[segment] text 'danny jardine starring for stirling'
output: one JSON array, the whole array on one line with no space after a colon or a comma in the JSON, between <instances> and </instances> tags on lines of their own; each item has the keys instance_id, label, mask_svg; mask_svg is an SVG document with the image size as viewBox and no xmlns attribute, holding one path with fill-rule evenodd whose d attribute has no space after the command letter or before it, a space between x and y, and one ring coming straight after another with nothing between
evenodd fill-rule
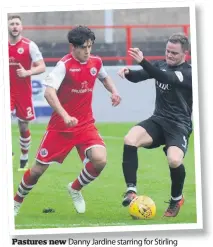
<instances>
[{"instance_id":1,"label":"text 'danny jardine starring for stirling'","mask_svg":"<svg viewBox=\"0 0 213 247\"><path fill-rule=\"evenodd\" d=\"M28 239L22 240L15 238L12 239L12 244L15 245L59 245L80 246L78 245L87 246L96 246L100 245L105 246L119 246L117 245L123 246L127 246L131 245L138 246L174 246L174 247L178 246L178 240L171 239L167 238L160 238L150 239L146 238L142 239L120 239L114 240L105 238L103 239L96 239L94 238L90 240L89 239L87 240L70 238L66 240L36 240Z\"/></svg>"}]
</instances>

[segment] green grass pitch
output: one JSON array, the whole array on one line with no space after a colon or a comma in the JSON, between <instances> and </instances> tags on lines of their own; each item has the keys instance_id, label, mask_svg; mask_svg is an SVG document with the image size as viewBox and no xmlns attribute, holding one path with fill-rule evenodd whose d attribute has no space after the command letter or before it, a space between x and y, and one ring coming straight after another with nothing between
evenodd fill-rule
<instances>
[{"instance_id":1,"label":"green grass pitch","mask_svg":"<svg viewBox=\"0 0 213 247\"><path fill-rule=\"evenodd\" d=\"M125 187L121 163L123 148L123 138L133 124L134 123L113 123L107 124L99 123L97 126L106 143L108 156L108 163L100 177L83 189L82 192L86 202L86 213L82 215L77 214L72 204L72 201L67 191L67 184L78 176L83 166L79 157L75 149L70 153L62 165L52 164L41 178L37 184L26 198L15 221L15 229L22 229L60 228L81 227L106 226L145 225L159 224L192 223L197 223L196 210L195 175L194 156L194 142L192 133L189 143L188 151L185 158L186 177L184 191L185 203L177 217L173 218L162 218L163 213L168 205L163 201L168 201L170 197L170 180L169 171L166 159L161 147L153 150L139 149L138 190L138 194L150 196L155 202L157 207L157 213L155 218L148 220L134 220L129 216L127 208L122 207L121 202ZM13 162L13 170L14 192L16 190L24 172L18 172L20 151L18 127L14 124L12 127L12 142L15 155ZM46 124L33 124L30 126L32 137L32 141L29 164L32 166L37 149L46 127ZM55 209L55 213L46 214L42 213L43 209L49 207Z\"/></svg>"}]
</instances>

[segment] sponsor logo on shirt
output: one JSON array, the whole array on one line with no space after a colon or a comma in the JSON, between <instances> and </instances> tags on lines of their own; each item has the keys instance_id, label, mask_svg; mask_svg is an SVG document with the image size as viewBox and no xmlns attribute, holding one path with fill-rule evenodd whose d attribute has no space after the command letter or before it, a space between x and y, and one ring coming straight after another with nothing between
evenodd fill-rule
<instances>
[{"instance_id":1,"label":"sponsor logo on shirt","mask_svg":"<svg viewBox=\"0 0 213 247\"><path fill-rule=\"evenodd\" d=\"M70 69L69 70L69 71L74 72L80 72L82 70L79 68L72 68Z\"/></svg>"},{"instance_id":2,"label":"sponsor logo on shirt","mask_svg":"<svg viewBox=\"0 0 213 247\"><path fill-rule=\"evenodd\" d=\"M89 89L78 89L80 90L76 89L72 89L71 92L74 93L81 94L85 93L92 92L93 89L91 88L87 88Z\"/></svg>"},{"instance_id":3,"label":"sponsor logo on shirt","mask_svg":"<svg viewBox=\"0 0 213 247\"><path fill-rule=\"evenodd\" d=\"M18 48L17 52L20 54L23 54L24 50L23 48Z\"/></svg>"},{"instance_id":4,"label":"sponsor logo on shirt","mask_svg":"<svg viewBox=\"0 0 213 247\"><path fill-rule=\"evenodd\" d=\"M88 88L88 82L87 81L83 81L82 83L81 81L81 89L72 89L71 92L74 93L80 94L85 93L91 92L94 90L92 88Z\"/></svg>"},{"instance_id":5,"label":"sponsor logo on shirt","mask_svg":"<svg viewBox=\"0 0 213 247\"><path fill-rule=\"evenodd\" d=\"M157 81L156 82L157 87L164 91L170 91L171 89L171 85L162 83Z\"/></svg>"},{"instance_id":6,"label":"sponsor logo on shirt","mask_svg":"<svg viewBox=\"0 0 213 247\"><path fill-rule=\"evenodd\" d=\"M14 66L15 66L19 64L14 57L9 57L9 65Z\"/></svg>"},{"instance_id":7,"label":"sponsor logo on shirt","mask_svg":"<svg viewBox=\"0 0 213 247\"><path fill-rule=\"evenodd\" d=\"M85 81L81 83L81 88L84 89L82 88L87 89L88 87L88 83L89 82Z\"/></svg>"},{"instance_id":8,"label":"sponsor logo on shirt","mask_svg":"<svg viewBox=\"0 0 213 247\"><path fill-rule=\"evenodd\" d=\"M93 66L90 70L91 75L94 76L97 74L97 69L94 67Z\"/></svg>"}]
</instances>

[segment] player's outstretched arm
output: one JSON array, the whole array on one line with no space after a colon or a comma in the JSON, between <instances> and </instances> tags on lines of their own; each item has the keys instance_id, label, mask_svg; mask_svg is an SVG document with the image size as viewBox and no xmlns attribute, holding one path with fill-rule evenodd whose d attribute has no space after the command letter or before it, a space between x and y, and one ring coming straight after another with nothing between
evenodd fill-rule
<instances>
[{"instance_id":1,"label":"player's outstretched arm","mask_svg":"<svg viewBox=\"0 0 213 247\"><path fill-rule=\"evenodd\" d=\"M137 83L151 78L147 72L142 69L140 70L132 70L126 67L119 69L118 74L122 79L126 78L128 80L134 83Z\"/></svg>"},{"instance_id":2,"label":"player's outstretched arm","mask_svg":"<svg viewBox=\"0 0 213 247\"><path fill-rule=\"evenodd\" d=\"M135 61L139 63L143 68L151 77L164 84L177 84L182 87L190 89L192 88L191 68L185 70L179 71L163 71L150 63L150 62L145 59L142 52L139 48L130 48L128 52L131 57L135 59Z\"/></svg>"},{"instance_id":3,"label":"player's outstretched arm","mask_svg":"<svg viewBox=\"0 0 213 247\"><path fill-rule=\"evenodd\" d=\"M142 59L144 60L140 62L140 65L143 66L144 70L145 70L157 80L162 83L165 84L175 84L185 88L191 89L192 87L192 79L191 68L185 69L180 70L182 71L163 71L158 68L155 67L145 59Z\"/></svg>"},{"instance_id":4,"label":"player's outstretched arm","mask_svg":"<svg viewBox=\"0 0 213 247\"><path fill-rule=\"evenodd\" d=\"M121 100L121 98L114 83L111 78L111 77L108 76L106 77L102 80L102 82L104 86L111 94L112 106L116 106L120 104Z\"/></svg>"}]
</instances>

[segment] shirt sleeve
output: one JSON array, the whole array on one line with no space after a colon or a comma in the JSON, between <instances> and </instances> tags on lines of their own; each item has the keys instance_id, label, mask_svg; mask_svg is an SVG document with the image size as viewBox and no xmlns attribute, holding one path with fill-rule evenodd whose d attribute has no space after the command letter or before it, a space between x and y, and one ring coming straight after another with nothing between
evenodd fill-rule
<instances>
[{"instance_id":1,"label":"shirt sleeve","mask_svg":"<svg viewBox=\"0 0 213 247\"><path fill-rule=\"evenodd\" d=\"M60 60L51 72L50 72L44 80L43 83L43 85L52 87L53 88L57 90L58 90L66 74L66 69L65 64L61 61Z\"/></svg>"},{"instance_id":2,"label":"shirt sleeve","mask_svg":"<svg viewBox=\"0 0 213 247\"><path fill-rule=\"evenodd\" d=\"M103 81L108 75L101 61L101 67L98 74L97 78L101 81Z\"/></svg>"},{"instance_id":3,"label":"shirt sleeve","mask_svg":"<svg viewBox=\"0 0 213 247\"><path fill-rule=\"evenodd\" d=\"M136 83L147 80L147 79L151 79L154 77L148 74L150 73L148 73L143 69L137 70L133 70L129 69L129 73L125 75L125 78L130 81L134 83ZM152 62L152 64L154 67L158 67L158 61L156 62Z\"/></svg>"},{"instance_id":4,"label":"shirt sleeve","mask_svg":"<svg viewBox=\"0 0 213 247\"><path fill-rule=\"evenodd\" d=\"M29 47L30 55L33 62L36 62L40 60L43 60L43 58L42 54L39 49L37 45L32 41L31 40Z\"/></svg>"},{"instance_id":5,"label":"shirt sleeve","mask_svg":"<svg viewBox=\"0 0 213 247\"><path fill-rule=\"evenodd\" d=\"M141 63L140 64L148 74L160 82L164 84L175 84L181 87L183 87L191 89L192 87L192 81L191 68L187 69L183 69L175 71L163 71L149 63L147 60L143 59Z\"/></svg>"},{"instance_id":6,"label":"shirt sleeve","mask_svg":"<svg viewBox=\"0 0 213 247\"><path fill-rule=\"evenodd\" d=\"M147 72L142 69L138 70L130 70L129 68L129 73L125 75L125 78L130 81L134 83L138 83L138 82L146 80L150 78L151 78Z\"/></svg>"}]
</instances>

